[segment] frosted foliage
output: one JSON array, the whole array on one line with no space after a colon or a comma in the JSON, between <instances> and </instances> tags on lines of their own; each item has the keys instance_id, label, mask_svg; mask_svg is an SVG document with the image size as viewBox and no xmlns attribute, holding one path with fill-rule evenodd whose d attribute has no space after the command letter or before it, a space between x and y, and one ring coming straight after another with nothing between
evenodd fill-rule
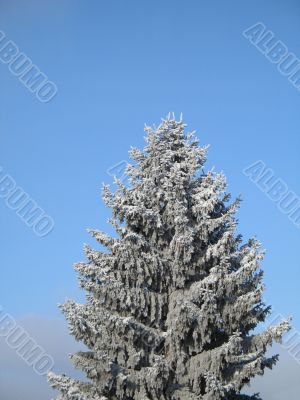
<instances>
[{"instance_id":1,"label":"frosted foliage","mask_svg":"<svg viewBox=\"0 0 300 400\"><path fill-rule=\"evenodd\" d=\"M260 263L263 256L258 242L253 239L243 244L240 236L236 234L235 214L240 200L230 203L224 175L203 171L207 149L199 146L194 134L186 134L184 123L169 117L156 128L147 128L146 146L143 151L132 149L131 156L134 162L126 168L130 181L129 188L117 180L117 190L113 192L105 185L103 193L104 202L113 210L111 222L116 230L115 238L94 230L90 231L98 243L105 247L104 251L85 248L87 261L76 265L80 284L87 292L87 303L81 305L69 300L61 307L69 324L70 333L90 350L70 356L74 365L86 373L86 382L80 382L65 376L49 375L51 386L60 392L58 400L160 400L164 399L177 400L259 399L259 395L248 396L240 394L243 387L256 375L260 375L277 362L277 356L266 358L266 349L274 340L279 341L289 326L287 322L255 335L252 330L265 319L270 310L262 302L263 284Z\"/></svg>"}]
</instances>

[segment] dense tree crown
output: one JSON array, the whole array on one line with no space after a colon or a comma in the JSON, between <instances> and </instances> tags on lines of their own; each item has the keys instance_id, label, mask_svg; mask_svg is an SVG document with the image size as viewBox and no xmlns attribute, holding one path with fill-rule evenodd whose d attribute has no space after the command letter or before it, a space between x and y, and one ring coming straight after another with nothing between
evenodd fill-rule
<instances>
[{"instance_id":1,"label":"dense tree crown","mask_svg":"<svg viewBox=\"0 0 300 400\"><path fill-rule=\"evenodd\" d=\"M265 367L270 368L277 362L277 356L266 357L266 349L274 340L279 341L288 327L287 321L255 335L253 329L271 312L262 301L263 286L260 262L263 256L258 242L253 239L243 244L240 236L236 234L235 214L240 200L230 203L224 175L203 171L207 148L201 148L193 134L186 134L184 123L169 117L156 128L146 128L147 144L143 151L131 149L131 157L135 162L126 169L130 180L128 187L117 180L118 189L114 193L105 185L103 196L105 203L112 211L112 223L116 230L116 237L111 237L101 232L92 230L91 234L107 250L99 251L86 247L87 262L76 264L81 287L87 291L87 303L82 305L69 300L61 307L68 321L71 334L89 349L71 356L73 363L87 375L83 382L50 373L49 379L52 386L60 391L59 400L163 400L180 400L259 399L258 395L249 396L240 394L243 387L257 374L263 374Z\"/></svg>"}]
</instances>

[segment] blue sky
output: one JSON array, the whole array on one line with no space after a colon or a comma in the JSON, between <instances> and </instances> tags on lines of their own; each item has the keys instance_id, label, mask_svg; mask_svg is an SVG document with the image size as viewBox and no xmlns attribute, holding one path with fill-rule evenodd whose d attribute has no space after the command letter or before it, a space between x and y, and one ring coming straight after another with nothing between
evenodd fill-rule
<instances>
[{"instance_id":1,"label":"blue sky","mask_svg":"<svg viewBox=\"0 0 300 400\"><path fill-rule=\"evenodd\" d=\"M128 159L127 152L131 145L143 147L144 123L155 124L171 110L178 116L182 112L190 130L196 130L201 144L211 144L208 165L225 172L233 197L240 194L244 200L239 214L240 230L245 238L256 234L268 252L264 264L267 298L282 315L294 315L294 327L300 331L299 292L300 273L298 247L300 231L253 182L242 173L243 169L260 159L296 193L300 196L299 167L300 124L299 115L300 93L241 33L259 20L296 55L300 58L300 4L296 0L278 1L158 1L88 1L68 0L30 1L12 0L0 3L0 29L58 86L58 94L51 102L43 104L9 72L8 66L0 62L0 125L0 165L55 221L54 232L41 239L0 199L1 269L1 305L16 318L32 317L61 319L56 305L67 297L79 300L84 296L78 289L72 264L83 259L82 243L93 243L85 230L90 227L111 231L105 224L110 212L103 205L100 196L102 182L113 182L106 170L119 162Z\"/></svg>"}]
</instances>

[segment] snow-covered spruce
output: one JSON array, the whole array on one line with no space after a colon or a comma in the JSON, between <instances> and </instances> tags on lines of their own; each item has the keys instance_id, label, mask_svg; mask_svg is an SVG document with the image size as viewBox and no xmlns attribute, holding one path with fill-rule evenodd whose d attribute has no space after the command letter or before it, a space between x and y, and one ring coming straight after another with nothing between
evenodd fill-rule
<instances>
[{"instance_id":1,"label":"snow-covered spruce","mask_svg":"<svg viewBox=\"0 0 300 400\"><path fill-rule=\"evenodd\" d=\"M86 345L89 351L76 353L71 358L76 367L85 372L88 380L81 382L65 376L49 375L51 386L60 391L59 400L178 400L259 399L258 395L249 396L240 394L243 387L256 375L263 374L265 368L272 368L278 357L266 357L266 349L274 340L279 341L290 325L286 322L255 335L252 330L267 317L270 310L262 301L263 286L260 265L262 254L256 239L244 244L235 232L237 223L234 216L240 201L230 204L223 175L203 171L207 148L200 148L193 134L185 134L185 123L169 117L157 128L147 128L147 145L143 151L132 149L131 156L135 162L127 170L130 181L130 188L117 181L118 190L114 194L105 185L103 199L113 212L112 223L116 229L116 239L98 231L90 231L96 240L108 250L103 252L86 247L87 262L76 265L81 287L87 291L87 303L82 305L69 300L61 307L68 321L71 335Z\"/></svg>"}]
</instances>

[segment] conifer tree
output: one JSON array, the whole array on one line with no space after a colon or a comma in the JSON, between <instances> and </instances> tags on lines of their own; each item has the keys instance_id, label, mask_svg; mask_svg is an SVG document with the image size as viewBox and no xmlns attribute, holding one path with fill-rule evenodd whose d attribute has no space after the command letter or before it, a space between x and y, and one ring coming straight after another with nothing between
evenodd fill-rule
<instances>
[{"instance_id":1,"label":"conifer tree","mask_svg":"<svg viewBox=\"0 0 300 400\"><path fill-rule=\"evenodd\" d=\"M87 261L76 265L81 287L87 291L86 305L68 301L61 307L69 324L70 333L89 349L71 356L74 365L86 374L86 380L80 381L50 373L49 378L52 387L60 391L59 400L217 400L260 399L258 393L251 396L241 394L242 389L254 376L263 374L265 368L272 368L278 356L266 357L266 349L275 341L279 341L290 324L286 321L255 334L253 329L263 321L271 310L263 302L263 273L260 266L263 255L256 239L244 243L236 231L237 221L235 216L239 203L239 199L231 203L223 174L203 171L207 148L200 148L193 133L186 135L184 123L169 116L156 128L146 127L146 146L143 151L133 148L130 156L135 162L126 169L131 183L127 186L117 180L117 189L114 193L105 185L102 198L112 211L111 222L116 230L115 238L93 229L91 233L106 250L85 248Z\"/></svg>"}]
</instances>

